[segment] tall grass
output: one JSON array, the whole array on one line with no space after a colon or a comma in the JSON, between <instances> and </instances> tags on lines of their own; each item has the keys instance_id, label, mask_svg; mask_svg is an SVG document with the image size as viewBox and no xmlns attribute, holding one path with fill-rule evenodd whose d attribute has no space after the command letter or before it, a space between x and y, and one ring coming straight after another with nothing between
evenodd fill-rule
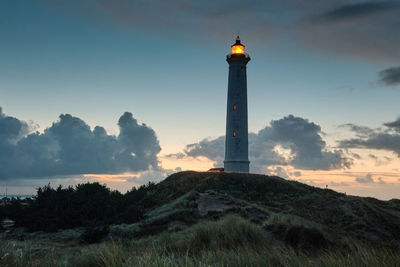
<instances>
[{"instance_id":1,"label":"tall grass","mask_svg":"<svg viewBox=\"0 0 400 267\"><path fill-rule=\"evenodd\" d=\"M112 240L96 245L68 247L59 249L44 246L41 250L33 243L25 242L20 243L3 241L0 245L0 266L112 266L265 266L400 266L400 255L386 249L373 249L355 245L351 251L347 250L320 251L313 254L306 254L282 245L276 245L272 237L260 227L238 217L228 216L219 221L201 223L183 231L162 234L137 240Z\"/></svg>"}]
</instances>

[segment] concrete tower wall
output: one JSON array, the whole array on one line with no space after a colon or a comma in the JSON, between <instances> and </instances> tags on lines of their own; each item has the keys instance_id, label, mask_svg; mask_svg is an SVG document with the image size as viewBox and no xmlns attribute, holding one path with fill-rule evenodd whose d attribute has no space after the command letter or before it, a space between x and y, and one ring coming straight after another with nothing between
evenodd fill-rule
<instances>
[{"instance_id":1,"label":"concrete tower wall","mask_svg":"<svg viewBox=\"0 0 400 267\"><path fill-rule=\"evenodd\" d=\"M239 55L232 54L227 56L227 61L229 64L229 73L228 88L227 107L226 134L225 153L224 170L230 172L249 172L248 147L248 121L247 98L247 88L246 65L250 59L247 55L243 54Z\"/></svg>"}]
</instances>

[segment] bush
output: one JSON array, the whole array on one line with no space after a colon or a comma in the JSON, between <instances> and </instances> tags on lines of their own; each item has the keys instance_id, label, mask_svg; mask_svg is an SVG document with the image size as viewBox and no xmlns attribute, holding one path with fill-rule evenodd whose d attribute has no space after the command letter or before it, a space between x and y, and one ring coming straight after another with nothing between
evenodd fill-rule
<instances>
[{"instance_id":1,"label":"bush","mask_svg":"<svg viewBox=\"0 0 400 267\"><path fill-rule=\"evenodd\" d=\"M295 249L304 251L305 252L314 252L321 249L326 249L334 245L331 241L326 238L322 231L317 228L306 227L301 225L288 225L281 223L278 224L266 225L264 229L271 232L274 236L281 240L287 245Z\"/></svg>"},{"instance_id":2,"label":"bush","mask_svg":"<svg viewBox=\"0 0 400 267\"><path fill-rule=\"evenodd\" d=\"M78 184L77 186L64 188L61 186L53 188L49 185L38 188L36 197L32 200L23 202L22 200L16 199L12 201L10 205L0 207L0 217L8 217L15 221L15 226L22 227L31 232L36 231L41 231L54 232L58 230L90 225L93 220L100 224L105 225L113 223L133 223L142 219L145 211L151 204L151 194L148 193L154 189L154 183L149 183L138 188L134 188L123 195L117 191L112 191L104 185L93 183Z\"/></svg>"},{"instance_id":3,"label":"bush","mask_svg":"<svg viewBox=\"0 0 400 267\"><path fill-rule=\"evenodd\" d=\"M294 226L289 228L286 232L284 239L285 243L291 246L296 249L300 249L304 251L315 251L321 249L326 249L330 243L318 229L314 228L306 228L303 226Z\"/></svg>"},{"instance_id":4,"label":"bush","mask_svg":"<svg viewBox=\"0 0 400 267\"><path fill-rule=\"evenodd\" d=\"M81 236L81 241L88 244L98 243L104 239L109 233L109 231L110 231L108 226L95 226L93 227L87 227Z\"/></svg>"}]
</instances>

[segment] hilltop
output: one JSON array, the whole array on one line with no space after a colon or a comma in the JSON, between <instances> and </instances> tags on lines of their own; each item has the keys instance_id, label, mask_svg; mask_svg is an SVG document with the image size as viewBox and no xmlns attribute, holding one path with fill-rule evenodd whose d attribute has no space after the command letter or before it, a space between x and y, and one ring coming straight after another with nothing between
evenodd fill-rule
<instances>
[{"instance_id":1,"label":"hilltop","mask_svg":"<svg viewBox=\"0 0 400 267\"><path fill-rule=\"evenodd\" d=\"M154 200L154 205L145 215L141 225L142 229L148 231L163 231L176 224L190 225L200 220L218 218L228 214L236 214L253 222L262 225L273 219L284 222L292 221L294 224L298 223L314 226L339 237L349 237L372 244L400 244L400 200L383 201L372 198L350 196L328 189L313 187L299 182L287 180L278 177L254 174L234 173L192 172L188 171L173 174L157 185L151 193Z\"/></svg>"},{"instance_id":2,"label":"hilltop","mask_svg":"<svg viewBox=\"0 0 400 267\"><path fill-rule=\"evenodd\" d=\"M6 266L44 265L83 266L167 266L176 265L197 266L201 263L208 265L259 266L269 265L308 266L357 266L374 265L391 266L400 260L397 252L400 247L400 200L383 201L372 198L350 196L327 189L316 188L302 183L273 176L239 173L185 171L173 174L158 184L149 184L130 191L123 195L98 184L84 184L68 189L46 187L39 190L37 198L17 209L14 218L17 227L2 235L3 244L0 248L0 254L8 255L1 258L0 263ZM22 251L21 258L14 251Z\"/></svg>"}]
</instances>

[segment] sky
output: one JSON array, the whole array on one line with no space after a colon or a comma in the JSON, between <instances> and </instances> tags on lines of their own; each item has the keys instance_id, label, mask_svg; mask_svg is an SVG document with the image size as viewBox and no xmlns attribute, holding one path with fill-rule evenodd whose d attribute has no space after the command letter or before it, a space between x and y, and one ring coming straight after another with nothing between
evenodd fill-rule
<instances>
[{"instance_id":1,"label":"sky","mask_svg":"<svg viewBox=\"0 0 400 267\"><path fill-rule=\"evenodd\" d=\"M354 195L375 197L381 199L400 198L400 114L398 102L400 97L400 1L283 0L279 1L208 1L68 0L2 0L0 8L0 193L31 194L41 185L69 185L89 181L99 181L122 192L149 181L160 181L167 175L180 170L205 170L223 165L228 67L225 58L238 33L251 59L247 67L249 119L249 152L251 172L270 174Z\"/></svg>"}]
</instances>

